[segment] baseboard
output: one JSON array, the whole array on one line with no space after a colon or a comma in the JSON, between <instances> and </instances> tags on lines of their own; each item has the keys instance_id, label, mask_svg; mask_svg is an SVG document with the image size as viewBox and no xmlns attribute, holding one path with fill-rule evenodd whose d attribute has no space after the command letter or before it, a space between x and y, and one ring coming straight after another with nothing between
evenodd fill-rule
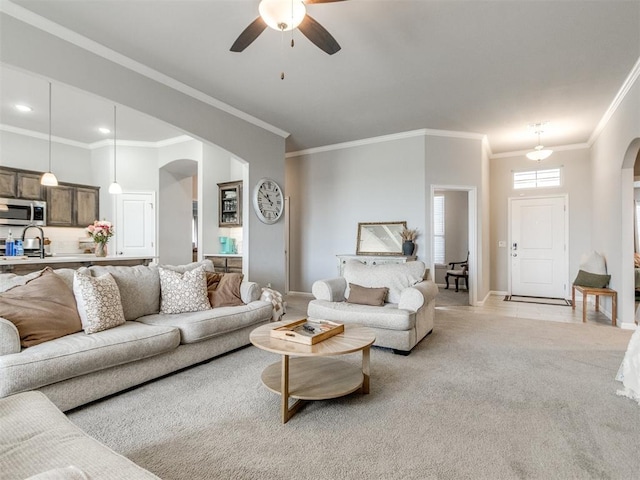
<instances>
[{"instance_id":1,"label":"baseboard","mask_svg":"<svg viewBox=\"0 0 640 480\"><path fill-rule=\"evenodd\" d=\"M313 294L309 292L290 291L285 295L287 295L300 296L313 298Z\"/></svg>"}]
</instances>

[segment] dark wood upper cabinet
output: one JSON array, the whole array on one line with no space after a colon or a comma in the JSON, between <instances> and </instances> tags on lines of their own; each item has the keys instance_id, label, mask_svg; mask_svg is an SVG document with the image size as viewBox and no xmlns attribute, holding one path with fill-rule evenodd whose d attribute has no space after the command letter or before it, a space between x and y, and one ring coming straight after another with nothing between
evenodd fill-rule
<instances>
[{"instance_id":1,"label":"dark wood upper cabinet","mask_svg":"<svg viewBox=\"0 0 640 480\"><path fill-rule=\"evenodd\" d=\"M44 200L44 190L40 182L41 178L41 174L24 172L16 172L17 192L17 197L22 199L37 200Z\"/></svg>"},{"instance_id":2,"label":"dark wood upper cabinet","mask_svg":"<svg viewBox=\"0 0 640 480\"><path fill-rule=\"evenodd\" d=\"M15 171L7 170L3 168L0 172L0 197L7 198L15 198L17 193L16 176Z\"/></svg>"},{"instance_id":3,"label":"dark wood upper cabinet","mask_svg":"<svg viewBox=\"0 0 640 480\"><path fill-rule=\"evenodd\" d=\"M46 188L47 196L47 226L75 226L75 187L63 185L57 185L59 186Z\"/></svg>"}]
</instances>

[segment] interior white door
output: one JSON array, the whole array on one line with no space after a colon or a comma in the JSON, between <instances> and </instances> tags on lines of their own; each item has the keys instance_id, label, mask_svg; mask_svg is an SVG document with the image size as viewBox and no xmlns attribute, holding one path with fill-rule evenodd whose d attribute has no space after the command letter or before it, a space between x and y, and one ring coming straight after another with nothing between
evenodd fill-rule
<instances>
[{"instance_id":1,"label":"interior white door","mask_svg":"<svg viewBox=\"0 0 640 480\"><path fill-rule=\"evenodd\" d=\"M567 220L565 195L552 197L521 199L511 199L510 234L511 295L556 298L567 298Z\"/></svg>"},{"instance_id":2,"label":"interior white door","mask_svg":"<svg viewBox=\"0 0 640 480\"><path fill-rule=\"evenodd\" d=\"M155 217L156 205L155 192L144 192L140 193L124 193L116 197L116 241L117 255L130 256L156 256L155 238L156 234L156 224Z\"/></svg>"}]
</instances>

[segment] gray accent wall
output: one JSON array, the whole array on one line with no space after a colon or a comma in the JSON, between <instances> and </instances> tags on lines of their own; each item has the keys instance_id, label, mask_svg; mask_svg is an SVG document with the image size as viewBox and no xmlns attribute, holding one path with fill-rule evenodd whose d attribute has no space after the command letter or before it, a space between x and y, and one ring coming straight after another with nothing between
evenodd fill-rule
<instances>
[{"instance_id":1,"label":"gray accent wall","mask_svg":"<svg viewBox=\"0 0 640 480\"><path fill-rule=\"evenodd\" d=\"M417 253L419 259L431 265L431 185L463 185L477 188L479 195L483 189L482 137L463 138L425 133L417 133L412 136L373 139L368 143L342 147L288 158L286 178L290 200L291 237L290 242L290 290L309 292L315 280L337 276L337 254L355 254L358 222L407 221L408 228L418 228ZM482 227L482 218L489 218L484 205L479 201L478 215L479 253L485 240L481 232L490 230ZM481 299L488 291L488 284L481 273L478 291ZM485 254L480 252L480 262L484 260Z\"/></svg>"},{"instance_id":2,"label":"gray accent wall","mask_svg":"<svg viewBox=\"0 0 640 480\"><path fill-rule=\"evenodd\" d=\"M200 100L176 90L0 12L0 61L16 68L31 72L42 77L74 87L137 110L166 122L186 132L191 136L211 145L216 145L249 164L248 185L244 185L249 192L261 177L271 177L284 188L284 172L285 138L241 119ZM285 281L284 220L272 225L261 224L255 215L246 211L245 224L249 233L249 279L262 284L271 283L275 288L283 290ZM204 188L215 189L216 185L205 185ZM158 172L148 172L157 177Z\"/></svg>"}]
</instances>

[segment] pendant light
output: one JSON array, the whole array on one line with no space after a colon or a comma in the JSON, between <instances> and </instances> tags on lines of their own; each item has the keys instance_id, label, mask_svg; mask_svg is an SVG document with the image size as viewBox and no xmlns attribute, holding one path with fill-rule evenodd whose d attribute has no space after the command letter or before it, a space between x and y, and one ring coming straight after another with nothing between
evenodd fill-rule
<instances>
[{"instance_id":1,"label":"pendant light","mask_svg":"<svg viewBox=\"0 0 640 480\"><path fill-rule=\"evenodd\" d=\"M113 182L109 187L109 193L116 195L122 194L122 187L117 183L116 170L117 157L116 156L116 107L114 104L114 127L113 131L114 135L113 146L113 155L114 161L113 159L114 178Z\"/></svg>"},{"instance_id":2,"label":"pendant light","mask_svg":"<svg viewBox=\"0 0 640 480\"><path fill-rule=\"evenodd\" d=\"M538 161L544 160L550 156L554 152L549 149L545 149L543 145L540 144L540 134L543 133L542 126L544 125L541 123L537 123L530 126L536 129L535 132L538 137L538 144L533 151L526 154L526 157L531 160Z\"/></svg>"},{"instance_id":3,"label":"pendant light","mask_svg":"<svg viewBox=\"0 0 640 480\"><path fill-rule=\"evenodd\" d=\"M51 97L52 85L49 81L49 147L49 168L47 172L43 174L40 181L41 185L48 186L58 186L58 181L55 175L51 172L52 152L52 116Z\"/></svg>"}]
</instances>

